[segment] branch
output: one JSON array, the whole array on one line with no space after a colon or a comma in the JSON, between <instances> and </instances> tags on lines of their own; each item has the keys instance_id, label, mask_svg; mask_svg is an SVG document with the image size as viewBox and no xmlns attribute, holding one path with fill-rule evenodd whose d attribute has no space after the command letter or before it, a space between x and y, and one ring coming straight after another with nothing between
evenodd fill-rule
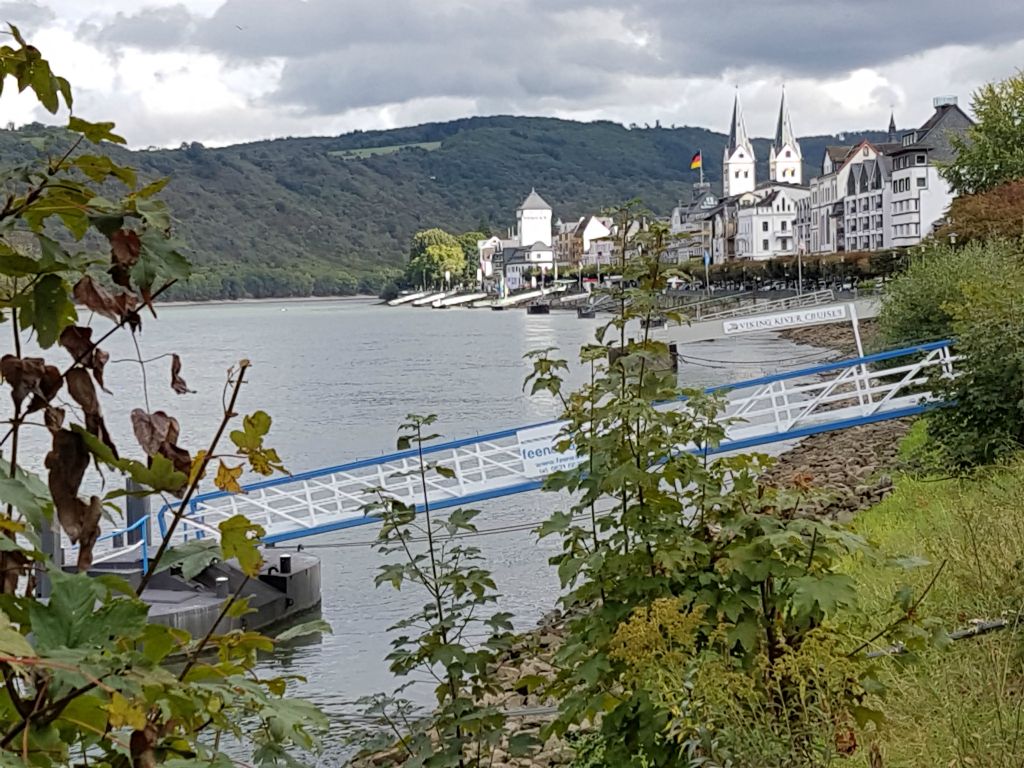
<instances>
[{"instance_id":1,"label":"branch","mask_svg":"<svg viewBox=\"0 0 1024 768\"><path fill-rule=\"evenodd\" d=\"M225 409L219 426L204 456L201 464L179 505L156 553L150 563L150 567L143 576L136 591L136 596L141 596L149 584L169 546L175 531L198 487L199 483L215 453L220 440L230 420L236 415L234 409L244 380L245 374L250 364L248 360L243 360L240 364L237 380Z\"/></svg>"},{"instance_id":2,"label":"branch","mask_svg":"<svg viewBox=\"0 0 1024 768\"><path fill-rule=\"evenodd\" d=\"M918 598L905 613L878 632L869 639L847 654L847 659L854 656L869 646L875 641L891 631L901 624L909 620L919 606L923 601L934 585L947 564L947 560L943 560L925 589Z\"/></svg>"},{"instance_id":3,"label":"branch","mask_svg":"<svg viewBox=\"0 0 1024 768\"><path fill-rule=\"evenodd\" d=\"M183 682L189 671L193 668L199 657L209 643L218 627L232 606L239 599L241 592L251 579L247 574L237 589L225 603L216 619L211 625L206 634L190 654L178 677L179 682Z\"/></svg>"}]
</instances>

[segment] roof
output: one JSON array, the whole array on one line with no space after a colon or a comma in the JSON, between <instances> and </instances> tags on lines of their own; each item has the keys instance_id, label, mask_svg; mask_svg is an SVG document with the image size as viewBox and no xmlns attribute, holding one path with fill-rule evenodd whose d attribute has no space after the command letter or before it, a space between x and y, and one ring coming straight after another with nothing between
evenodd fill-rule
<instances>
[{"instance_id":1,"label":"roof","mask_svg":"<svg viewBox=\"0 0 1024 768\"><path fill-rule=\"evenodd\" d=\"M853 149L853 146L826 146L826 155L835 163L842 163Z\"/></svg>"},{"instance_id":2,"label":"roof","mask_svg":"<svg viewBox=\"0 0 1024 768\"><path fill-rule=\"evenodd\" d=\"M546 203L540 196L535 189L531 189L531 192L519 207L518 210L522 211L525 210L551 210L551 206Z\"/></svg>"},{"instance_id":3,"label":"roof","mask_svg":"<svg viewBox=\"0 0 1024 768\"><path fill-rule=\"evenodd\" d=\"M738 92L735 97L731 123L727 151L730 155L740 147L744 148L753 156L753 147L748 138L747 134Z\"/></svg>"},{"instance_id":4,"label":"roof","mask_svg":"<svg viewBox=\"0 0 1024 768\"><path fill-rule=\"evenodd\" d=\"M785 90L783 88L773 147L778 151L785 146L797 147L797 145L792 126L786 98Z\"/></svg>"}]
</instances>

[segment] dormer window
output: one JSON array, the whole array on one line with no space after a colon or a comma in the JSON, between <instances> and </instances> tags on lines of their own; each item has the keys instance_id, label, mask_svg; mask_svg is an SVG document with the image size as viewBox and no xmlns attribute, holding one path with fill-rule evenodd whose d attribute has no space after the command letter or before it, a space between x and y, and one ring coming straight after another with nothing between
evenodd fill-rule
<instances>
[{"instance_id":1,"label":"dormer window","mask_svg":"<svg viewBox=\"0 0 1024 768\"><path fill-rule=\"evenodd\" d=\"M785 156L786 158L790 158L792 154L790 150L786 150L785 152Z\"/></svg>"}]
</instances>

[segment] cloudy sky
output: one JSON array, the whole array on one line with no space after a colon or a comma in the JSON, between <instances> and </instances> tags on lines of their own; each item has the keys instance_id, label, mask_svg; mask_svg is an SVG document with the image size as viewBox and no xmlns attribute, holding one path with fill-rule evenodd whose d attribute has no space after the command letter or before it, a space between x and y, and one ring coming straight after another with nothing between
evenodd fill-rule
<instances>
[{"instance_id":1,"label":"cloudy sky","mask_svg":"<svg viewBox=\"0 0 1024 768\"><path fill-rule=\"evenodd\" d=\"M76 113L89 120L114 119L132 146L173 146L188 140L214 145L286 135L329 135L356 129L385 128L477 114L516 114L701 126L725 131L735 86L739 86L751 134L771 135L781 86L786 86L798 135L885 126L892 108L902 128L925 120L934 95L957 94L964 105L979 83L1012 74L1024 59L1024 3L993 0L501 0L19 0L0 3L0 20L16 23L76 88ZM27 99L7 92L0 99L0 121L20 123L43 117Z\"/></svg>"}]
</instances>

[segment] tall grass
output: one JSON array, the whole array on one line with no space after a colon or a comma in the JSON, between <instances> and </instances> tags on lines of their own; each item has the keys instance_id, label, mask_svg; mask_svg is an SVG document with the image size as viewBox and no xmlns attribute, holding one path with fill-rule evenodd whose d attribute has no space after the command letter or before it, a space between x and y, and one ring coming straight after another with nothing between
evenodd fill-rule
<instances>
[{"instance_id":1,"label":"tall grass","mask_svg":"<svg viewBox=\"0 0 1024 768\"><path fill-rule=\"evenodd\" d=\"M894 494L856 520L853 528L893 557L917 556L930 563L910 571L852 560L848 568L858 581L863 609L881 625L898 613L892 598L902 584L909 583L920 594L943 561L945 566L918 610L952 629L968 626L973 619L1016 618L1024 608L1024 460L972 480L901 479ZM886 768L948 766L1008 767L1024 765L1024 662L1021 655L1022 628L1013 623L1009 629L922 652L911 664L899 656L880 660L880 676L890 690L886 698L886 723L864 738L877 744ZM869 765L865 748L857 759L860 765Z\"/></svg>"}]
</instances>

